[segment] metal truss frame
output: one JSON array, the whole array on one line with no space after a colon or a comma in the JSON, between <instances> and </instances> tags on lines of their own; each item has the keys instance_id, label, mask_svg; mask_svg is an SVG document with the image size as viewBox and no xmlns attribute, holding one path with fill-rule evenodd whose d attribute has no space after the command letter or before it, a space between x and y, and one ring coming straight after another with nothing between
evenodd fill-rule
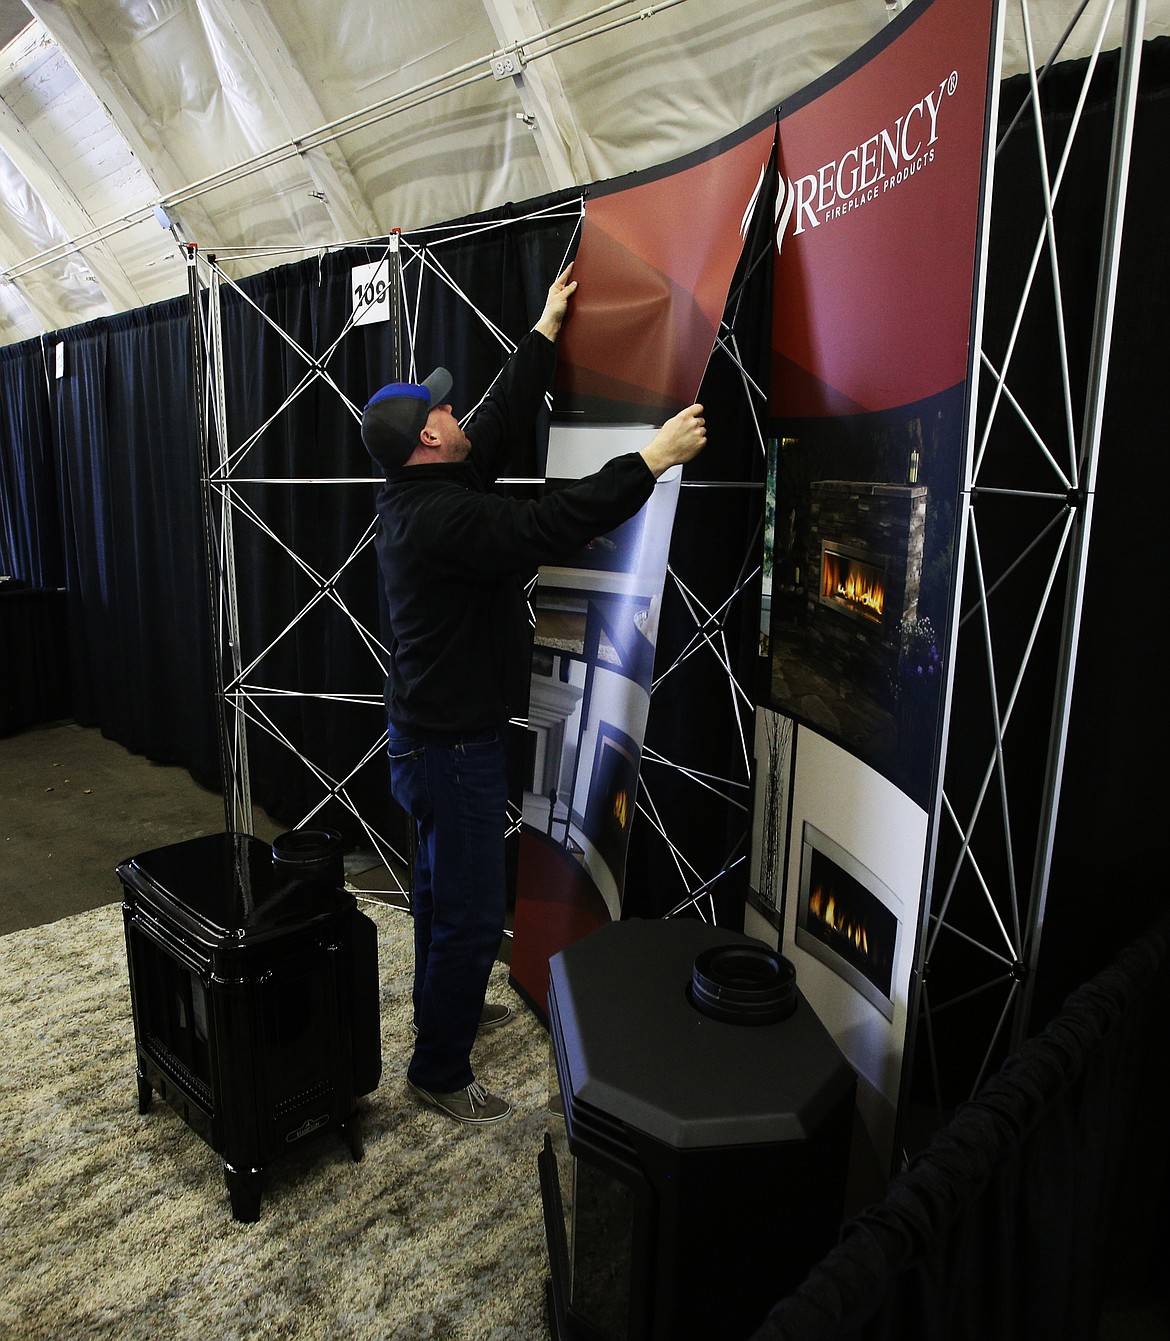
<instances>
[{"instance_id":1,"label":"metal truss frame","mask_svg":"<svg viewBox=\"0 0 1170 1341\"><path fill-rule=\"evenodd\" d=\"M725 724L728 738L736 744L728 773L722 776L699 770L680 757L668 758L649 747L644 753L636 810L662 839L682 892L664 916L695 916L712 923L719 921L714 895L720 883L750 858L756 688L744 679L756 672L754 655L750 665L739 665L727 638L727 628L749 602L758 607L763 551L762 516L759 528L744 536L744 552L736 577L717 603L708 605L694 592L685 575L681 554L667 567L667 581L681 599L694 628L669 665L657 668L651 688L651 718L653 722L654 693L668 680L682 673L694 658L713 658L725 680L726 692L720 702L704 701L703 713ZM665 769L685 779L698 799L734 818L740 829L717 869L703 869L687 855L686 829L672 824L657 799L655 783ZM767 461L766 425L767 395L745 366L735 332L736 300L731 299L717 338L712 358L729 360L741 384L762 463ZM763 480L711 483L683 481L682 488L764 492ZM757 608L747 617L752 626L759 626Z\"/></svg>"},{"instance_id":2,"label":"metal truss frame","mask_svg":"<svg viewBox=\"0 0 1170 1341\"><path fill-rule=\"evenodd\" d=\"M314 691L264 681L259 674L262 661L319 603L330 602L343 612L370 653L380 677L386 650L376 634L343 600L336 585L344 572L375 540L374 514L335 572L319 572L283 540L261 511L240 494L239 485L263 485L270 489L374 486L377 476L276 478L248 473L249 453L267 430L311 388L322 385L338 395L357 424L363 409L351 401L330 374L328 363L354 325L353 313L327 350L316 355L304 348L252 300L246 289L229 278L222 267L227 255L206 254L191 246L188 251L198 429L203 462L203 501L226 824L229 830L253 833L255 824L248 756L248 730L263 732L287 752L291 762L307 771L319 797L294 827L308 826L330 801L340 802L356 819L374 851L396 884L392 892L410 899L400 874L409 870L409 859L359 811L348 789L358 771L386 749L382 694L342 690ZM415 377L413 350L425 277L440 283L461 299L501 346L501 366L516 346L485 312L478 310L442 263L443 246L474 233L551 215L581 218L584 198L541 209L515 220L471 223L460 230L421 230L364 244L382 250L381 260L389 261L394 377ZM304 366L300 380L268 420L242 441L234 440L226 406L221 295L226 284L285 341ZM235 535L238 524L256 528L280 548L312 583L313 593L301 610L289 612L286 624L265 649L243 652ZM333 776L280 728L264 705L288 697L369 706L371 713L370 744L346 776ZM520 825L519 810L509 814L509 831ZM405 334L406 348L400 348L399 333Z\"/></svg>"},{"instance_id":3,"label":"metal truss frame","mask_svg":"<svg viewBox=\"0 0 1170 1341\"><path fill-rule=\"evenodd\" d=\"M1029 62L1030 99L1044 211L1007 348L997 365L981 347L980 371L991 387L973 421L960 507L957 592L949 646L956 648L960 627L978 631L986 666L985 714L993 743L971 796L971 758L959 759L951 734L955 676L949 681L944 711L947 741L927 864L929 875L918 952L919 999L913 1029L922 1028L935 1101L941 1118L947 1105L940 1076L940 1016L958 1005L978 998L994 1024L969 1085L974 1095L1006 1041L1016 1046L1027 1036L1035 972L1040 951L1064 764L1090 539L1145 10L1145 0L1128 0L1115 106L1090 358L1084 387L1075 387L1068 352L1054 211L1115 0L1100 6L1100 28L1064 145L1047 144L1039 97L1044 71L1091 4L1082 0L1045 67L1035 62L1028 0L1018 0ZM1010 386L1014 350L1038 274L1045 264L1050 276L1063 396L1063 439L1049 442L1032 423ZM1025 677L1040 678L1052 700L1048 750L1029 880L1020 879L1029 859L1018 821L1024 798L1014 795L1007 765L1010 729ZM1001 642L991 599L1026 559L1033 563L1050 550L1052 561L1017 660L1008 656ZM1045 487L1022 491L997 482L994 444L1007 419L1022 426L1046 478ZM979 513L995 499L995 507L1012 509L1012 534L1022 537L1008 565L996 571L986 557ZM983 969L959 991L930 965L947 937L959 937ZM1041 625L1064 600L1056 664L1044 664L1037 653ZM936 867L943 845L957 852L947 868ZM981 818L996 836L980 851ZM1006 134L1017 129L1024 107Z\"/></svg>"}]
</instances>

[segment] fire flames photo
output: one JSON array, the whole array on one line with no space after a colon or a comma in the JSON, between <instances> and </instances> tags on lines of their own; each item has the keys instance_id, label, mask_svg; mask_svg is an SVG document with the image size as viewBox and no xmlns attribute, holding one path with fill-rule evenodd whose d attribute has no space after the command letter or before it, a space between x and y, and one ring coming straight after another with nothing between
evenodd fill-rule
<instances>
[{"instance_id":1,"label":"fire flames photo","mask_svg":"<svg viewBox=\"0 0 1170 1341\"><path fill-rule=\"evenodd\" d=\"M795 929L795 942L856 988L890 1020L893 1014L893 972L900 931L897 900L870 871L807 822L804 827L798 912Z\"/></svg>"}]
</instances>

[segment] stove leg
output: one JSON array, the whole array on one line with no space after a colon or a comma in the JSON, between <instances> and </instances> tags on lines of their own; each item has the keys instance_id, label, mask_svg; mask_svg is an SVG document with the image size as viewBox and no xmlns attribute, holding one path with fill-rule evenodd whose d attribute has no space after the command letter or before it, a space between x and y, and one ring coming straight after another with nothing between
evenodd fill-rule
<instances>
[{"instance_id":1,"label":"stove leg","mask_svg":"<svg viewBox=\"0 0 1170 1341\"><path fill-rule=\"evenodd\" d=\"M229 1194L233 1217L236 1221L252 1223L259 1219L264 1173L261 1168L238 1170L225 1163L223 1167L225 1180Z\"/></svg>"},{"instance_id":2,"label":"stove leg","mask_svg":"<svg viewBox=\"0 0 1170 1341\"><path fill-rule=\"evenodd\" d=\"M351 1115L340 1123L340 1130L354 1161L361 1161L364 1155L364 1145L362 1136L359 1111L355 1109Z\"/></svg>"},{"instance_id":3,"label":"stove leg","mask_svg":"<svg viewBox=\"0 0 1170 1341\"><path fill-rule=\"evenodd\" d=\"M143 1115L149 1111L152 1100L153 1088L140 1068L136 1073L138 1101L138 1112Z\"/></svg>"}]
</instances>

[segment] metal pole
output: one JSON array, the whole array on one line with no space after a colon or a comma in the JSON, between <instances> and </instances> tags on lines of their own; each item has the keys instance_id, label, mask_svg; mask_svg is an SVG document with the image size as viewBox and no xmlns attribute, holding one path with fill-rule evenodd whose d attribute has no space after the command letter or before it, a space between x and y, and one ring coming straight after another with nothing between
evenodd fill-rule
<instances>
[{"instance_id":1,"label":"metal pole","mask_svg":"<svg viewBox=\"0 0 1170 1341\"><path fill-rule=\"evenodd\" d=\"M210 382L219 459L216 475L222 498L220 524L220 611L223 622L218 642L220 662L230 655L231 665L231 687L220 685L225 731L232 768L232 810L234 831L255 834L247 740L247 718L243 709L244 693L242 686L243 660L241 647L230 477L230 452L226 416L220 271L212 255L208 303L212 358L212 375ZM227 702L230 698L231 726L227 727Z\"/></svg>"},{"instance_id":2,"label":"metal pole","mask_svg":"<svg viewBox=\"0 0 1170 1341\"><path fill-rule=\"evenodd\" d=\"M227 727L224 709L223 683L219 629L218 586L211 492L211 475L210 448L205 409L205 366L203 354L202 317L197 265L197 247L193 244L186 244L192 344L192 376L200 470L201 517L204 542L205 574L212 652L215 709L226 832L233 832L232 771L227 741Z\"/></svg>"},{"instance_id":3,"label":"metal pole","mask_svg":"<svg viewBox=\"0 0 1170 1341\"><path fill-rule=\"evenodd\" d=\"M1115 303L1118 267L1137 97L1141 47L1146 7L1145 0L1129 0L1119 71L1092 344L1080 446L1080 479L1069 504L1079 510L1078 534L1071 553L1046 774L1024 945L1026 975L1018 997L1011 1040L1015 1048L1028 1036L1035 975L1043 927L1068 734L1068 726L1083 602Z\"/></svg>"},{"instance_id":4,"label":"metal pole","mask_svg":"<svg viewBox=\"0 0 1170 1341\"><path fill-rule=\"evenodd\" d=\"M941 746L933 787L913 962L908 989L908 1008L896 1113L892 1172L896 1172L904 1142L904 1127L910 1097L919 1024L925 1008L927 1034L933 1066L933 1043L930 1038L927 947L929 940L940 826L945 809L945 780L954 694L956 650L968 547L970 543L979 385L982 370L980 361L987 290L991 205L994 189L995 151L1001 82L1006 0L998 0L993 9L986 117L983 148L984 174L979 201L980 217L974 283L971 340L972 357L968 379L965 440L962 455L962 477L956 524L956 563L952 580L953 606L949 613L948 654L940 721Z\"/></svg>"}]
</instances>

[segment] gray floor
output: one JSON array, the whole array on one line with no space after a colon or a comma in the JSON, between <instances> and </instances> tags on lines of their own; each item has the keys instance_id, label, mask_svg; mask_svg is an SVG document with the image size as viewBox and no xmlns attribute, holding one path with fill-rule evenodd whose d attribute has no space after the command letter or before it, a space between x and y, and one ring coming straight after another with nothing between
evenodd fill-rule
<instances>
[{"instance_id":1,"label":"gray floor","mask_svg":"<svg viewBox=\"0 0 1170 1341\"><path fill-rule=\"evenodd\" d=\"M0 935L43 924L121 899L121 887L114 871L121 861L145 851L226 829L223 796L198 785L183 768L157 765L104 738L99 731L63 721L0 738L0 830L3 836L0 864ZM347 860L347 875L354 886L389 899L402 880L377 867L354 875ZM257 810L252 831L266 842L285 829Z\"/></svg>"}]
</instances>

